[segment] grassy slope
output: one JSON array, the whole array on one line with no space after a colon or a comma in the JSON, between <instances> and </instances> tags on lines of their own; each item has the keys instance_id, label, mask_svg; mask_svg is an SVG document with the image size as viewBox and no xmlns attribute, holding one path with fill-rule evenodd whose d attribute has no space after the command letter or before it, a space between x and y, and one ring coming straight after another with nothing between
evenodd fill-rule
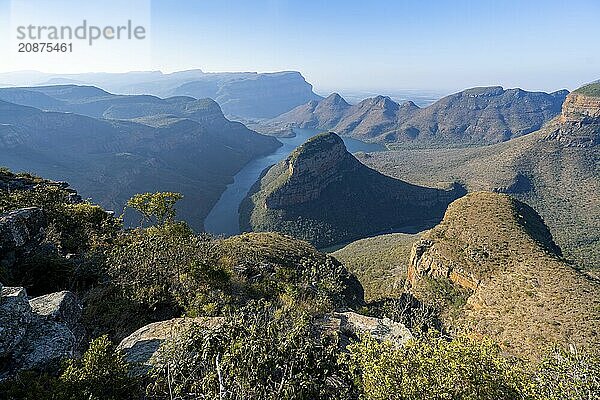
<instances>
[{"instance_id":1,"label":"grassy slope","mask_svg":"<svg viewBox=\"0 0 600 400\"><path fill-rule=\"evenodd\" d=\"M406 234L396 233L358 240L336 251L331 254L344 264L359 279L365 290L365 297L367 301L399 297L403 291L403 287L406 276L407 266L412 245L418 238L420 234Z\"/></svg>"},{"instance_id":2,"label":"grassy slope","mask_svg":"<svg viewBox=\"0 0 600 400\"><path fill-rule=\"evenodd\" d=\"M450 182L457 181L463 183L469 191L488 190L511 187L515 182L515 178L521 173L523 182L513 188L514 196L535 208L547 223L555 239L567 257L586 269L599 271L600 267L600 154L597 147L584 148L564 147L558 143L543 140L543 130L505 143L480 148L411 150L377 153L361 157L361 161L371 167L391 176L400 178L416 184L446 186Z\"/></svg>"},{"instance_id":3,"label":"grassy slope","mask_svg":"<svg viewBox=\"0 0 600 400\"><path fill-rule=\"evenodd\" d=\"M479 334L492 336L510 352L535 359L543 348L555 342L597 346L600 342L597 329L600 324L600 282L590 278L572 268L559 257L546 228L534 210L506 195L480 192L468 195L454 202L449 208L442 223L424 234L424 238L433 240L435 245L427 252L444 265L460 266L463 271L482 281L463 309L465 313L453 321L455 325Z\"/></svg>"}]
</instances>

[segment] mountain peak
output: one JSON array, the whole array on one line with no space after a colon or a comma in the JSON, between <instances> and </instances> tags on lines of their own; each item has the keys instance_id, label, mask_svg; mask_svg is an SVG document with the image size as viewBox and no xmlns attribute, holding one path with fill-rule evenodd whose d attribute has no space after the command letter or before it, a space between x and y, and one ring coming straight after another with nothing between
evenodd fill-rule
<instances>
[{"instance_id":1,"label":"mountain peak","mask_svg":"<svg viewBox=\"0 0 600 400\"><path fill-rule=\"evenodd\" d=\"M332 132L328 132L314 136L291 153L287 160L288 165L290 169L290 174L299 173L304 171L306 167L310 167L311 173L318 173L325 172L324 170L331 167L336 163L346 157L346 155L350 155L347 150L343 141L338 135Z\"/></svg>"},{"instance_id":2,"label":"mountain peak","mask_svg":"<svg viewBox=\"0 0 600 400\"><path fill-rule=\"evenodd\" d=\"M276 187L272 189L265 202L267 207L275 209L299 205L317 199L325 188L340 177L346 171L354 169L359 163L347 150L343 141L337 134L329 132L314 136L291 153L284 163L281 174L287 178Z\"/></svg>"},{"instance_id":3,"label":"mountain peak","mask_svg":"<svg viewBox=\"0 0 600 400\"><path fill-rule=\"evenodd\" d=\"M360 103L365 106L380 108L386 111L397 111L399 108L399 104L394 101L388 96L379 95L372 98L367 99Z\"/></svg>"},{"instance_id":4,"label":"mountain peak","mask_svg":"<svg viewBox=\"0 0 600 400\"><path fill-rule=\"evenodd\" d=\"M335 105L350 106L342 96L337 93L331 93L327 98L323 99L320 103L323 105Z\"/></svg>"},{"instance_id":5,"label":"mountain peak","mask_svg":"<svg viewBox=\"0 0 600 400\"><path fill-rule=\"evenodd\" d=\"M400 108L407 109L419 109L421 108L412 101L408 100L406 101L405 101L400 104Z\"/></svg>"},{"instance_id":6,"label":"mountain peak","mask_svg":"<svg viewBox=\"0 0 600 400\"><path fill-rule=\"evenodd\" d=\"M424 221L437 220L451 201L463 193L459 190L443 190L416 186L384 175L367 167L348 152L341 138L336 133L323 133L312 138L294 151L288 159L275 165L256 183L240 207L240 224L242 228L257 231L277 231L309 241L318 246L326 246L381 232L410 226L423 225ZM425 228L431 226L427 221Z\"/></svg>"}]
</instances>

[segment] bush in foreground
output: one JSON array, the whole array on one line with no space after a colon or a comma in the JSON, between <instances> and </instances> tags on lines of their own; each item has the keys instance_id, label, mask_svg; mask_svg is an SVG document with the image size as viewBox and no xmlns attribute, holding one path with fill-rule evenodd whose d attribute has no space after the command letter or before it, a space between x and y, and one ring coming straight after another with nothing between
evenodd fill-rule
<instances>
[{"instance_id":1,"label":"bush in foreground","mask_svg":"<svg viewBox=\"0 0 600 400\"><path fill-rule=\"evenodd\" d=\"M200 327L190 330L186 335L163 346L158 359L164 362L154 371L155 384L150 387L149 394L150 398L207 399L243 399L247 400L286 399L316 399L343 400L353 398L351 382L342 374L337 361L338 349L334 341L321 338L310 323L311 316L291 310L276 308L264 301L248 304L241 312L230 317L220 328L206 331Z\"/></svg>"}]
</instances>

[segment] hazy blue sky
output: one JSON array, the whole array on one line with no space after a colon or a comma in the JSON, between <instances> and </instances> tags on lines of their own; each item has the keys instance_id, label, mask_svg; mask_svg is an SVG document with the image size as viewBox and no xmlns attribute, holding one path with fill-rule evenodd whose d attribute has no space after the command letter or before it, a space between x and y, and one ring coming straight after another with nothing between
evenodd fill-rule
<instances>
[{"instance_id":1,"label":"hazy blue sky","mask_svg":"<svg viewBox=\"0 0 600 400\"><path fill-rule=\"evenodd\" d=\"M382 0L378 1L330 0L240 0L236 1L218 0L151 0L151 68L165 71L198 68L208 71L258 71L299 70L319 90L347 89L378 90L417 89L459 89L470 86L498 84L508 87L548 90L576 87L582 83L600 78L600 0L586 0L422 1ZM0 13L5 5L11 0L0 0ZM127 60L123 60L122 69L127 69ZM45 69L42 65L30 69Z\"/></svg>"}]
</instances>

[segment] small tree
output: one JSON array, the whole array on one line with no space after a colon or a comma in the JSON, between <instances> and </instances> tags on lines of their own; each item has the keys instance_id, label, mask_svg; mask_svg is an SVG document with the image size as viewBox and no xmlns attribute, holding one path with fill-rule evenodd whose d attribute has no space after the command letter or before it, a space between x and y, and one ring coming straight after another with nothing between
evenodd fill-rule
<instances>
[{"instance_id":1,"label":"small tree","mask_svg":"<svg viewBox=\"0 0 600 400\"><path fill-rule=\"evenodd\" d=\"M154 193L148 193L138 194L129 199L126 206L139 212L142 216L141 225L145 223L149 223L154 220L157 224L162 225L168 222L172 222L176 215L175 204L184 197L181 193L171 192L158 192Z\"/></svg>"},{"instance_id":2,"label":"small tree","mask_svg":"<svg viewBox=\"0 0 600 400\"><path fill-rule=\"evenodd\" d=\"M68 400L77 400L81 399L92 400L107 400L130 399L136 397L138 388L136 380L130 376L130 367L120 352L114 350L111 342L107 336L101 336L91 342L89 347L80 360L69 360L64 371L59 378L59 383L62 387L62 393L58 398Z\"/></svg>"}]
</instances>

